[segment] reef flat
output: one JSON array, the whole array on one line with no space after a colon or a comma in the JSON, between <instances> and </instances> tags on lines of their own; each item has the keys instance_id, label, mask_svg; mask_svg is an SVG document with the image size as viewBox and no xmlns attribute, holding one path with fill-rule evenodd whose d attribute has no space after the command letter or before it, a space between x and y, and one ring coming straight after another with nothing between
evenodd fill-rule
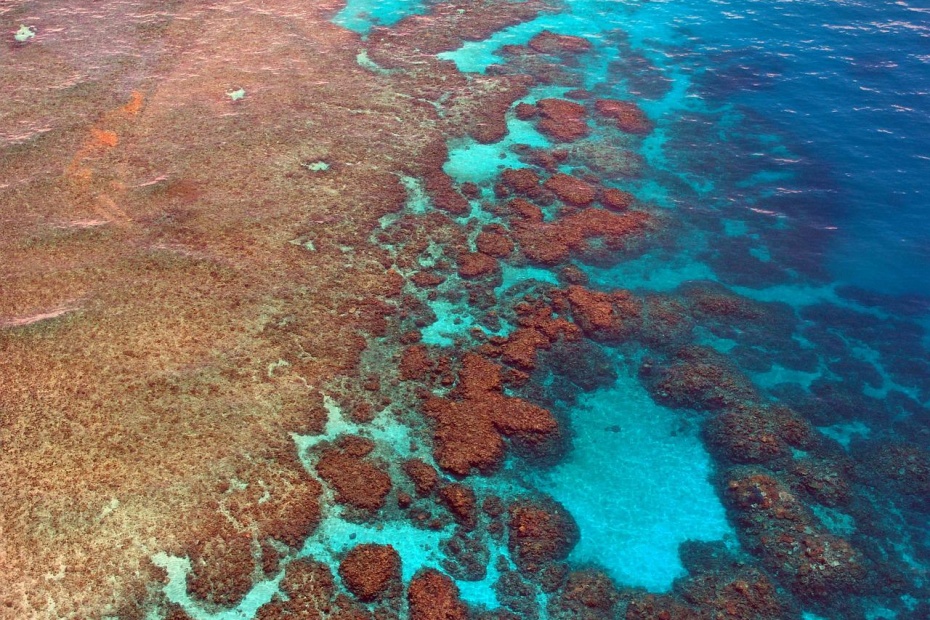
<instances>
[{"instance_id":1,"label":"reef flat","mask_svg":"<svg viewBox=\"0 0 930 620\"><path fill-rule=\"evenodd\" d=\"M647 81L656 69L568 3L479 0L416 3L378 22L352 2L135 2L83 10L34 1L0 13L9 36L0 70L0 130L0 618L339 619L866 618L880 608L904 619L927 616L929 545L923 525L930 495L930 376L921 324L886 297L820 286L818 268L785 257L798 238L757 211L742 215L680 205L703 197L670 174L661 158L686 140L660 108L679 92L657 81L633 94L616 85ZM19 22L37 24L33 37L17 34ZM801 303L797 290L820 291Z\"/></svg>"}]
</instances>

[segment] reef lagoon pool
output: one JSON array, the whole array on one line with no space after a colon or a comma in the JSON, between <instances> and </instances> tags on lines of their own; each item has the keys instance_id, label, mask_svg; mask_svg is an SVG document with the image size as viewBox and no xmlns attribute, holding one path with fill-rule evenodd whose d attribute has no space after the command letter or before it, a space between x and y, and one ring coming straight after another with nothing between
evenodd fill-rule
<instances>
[{"instance_id":1,"label":"reef lagoon pool","mask_svg":"<svg viewBox=\"0 0 930 620\"><path fill-rule=\"evenodd\" d=\"M910 1L367 0L67 3L17 0L0 5L0 427L0 619L259 620L293 619L532 620L703 618L837 620L920 620L930 617L930 198L930 7Z\"/></svg>"}]
</instances>

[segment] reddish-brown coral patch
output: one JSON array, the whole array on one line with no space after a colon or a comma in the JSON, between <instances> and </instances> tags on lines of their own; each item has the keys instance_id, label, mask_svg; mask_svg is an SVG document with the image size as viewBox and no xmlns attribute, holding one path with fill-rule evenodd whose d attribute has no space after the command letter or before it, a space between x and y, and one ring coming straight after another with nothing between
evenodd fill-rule
<instances>
[{"instance_id":1,"label":"reddish-brown coral patch","mask_svg":"<svg viewBox=\"0 0 930 620\"><path fill-rule=\"evenodd\" d=\"M457 216L467 214L470 209L468 201L454 186L452 179L440 170L435 170L424 178L424 187L428 193L435 207L450 214Z\"/></svg>"},{"instance_id":2,"label":"reddish-brown coral patch","mask_svg":"<svg viewBox=\"0 0 930 620\"><path fill-rule=\"evenodd\" d=\"M296 620L297 618L313 620L323 620L334 608L335 585L332 574L326 564L307 558L301 558L293 561L288 565L279 588L287 597L287 601L276 599L258 609L255 620Z\"/></svg>"},{"instance_id":3,"label":"reddish-brown coral patch","mask_svg":"<svg viewBox=\"0 0 930 620\"><path fill-rule=\"evenodd\" d=\"M404 462L403 467L405 474L413 481L417 495L422 496L429 496L438 483L439 477L435 469L424 461L417 459L412 459Z\"/></svg>"},{"instance_id":4,"label":"reddish-brown coral patch","mask_svg":"<svg viewBox=\"0 0 930 620\"><path fill-rule=\"evenodd\" d=\"M321 478L336 491L336 501L347 505L366 510L376 510L383 507L387 495L392 487L390 476L377 466L364 458L374 449L373 441L352 436L342 438L336 446L324 449L315 468Z\"/></svg>"},{"instance_id":5,"label":"reddish-brown coral patch","mask_svg":"<svg viewBox=\"0 0 930 620\"><path fill-rule=\"evenodd\" d=\"M520 328L510 335L505 343L501 345L500 349L502 361L509 365L525 371L533 370L536 366L537 351L541 348L549 348L550 340L536 329L526 328Z\"/></svg>"},{"instance_id":6,"label":"reddish-brown coral patch","mask_svg":"<svg viewBox=\"0 0 930 620\"><path fill-rule=\"evenodd\" d=\"M426 375L432 371L434 363L430 357L427 346L423 344L414 344L407 347L403 352L399 368L401 380L420 380L424 379Z\"/></svg>"},{"instance_id":7,"label":"reddish-brown coral patch","mask_svg":"<svg viewBox=\"0 0 930 620\"><path fill-rule=\"evenodd\" d=\"M188 555L191 559L192 572L188 580L188 590L194 598L221 605L228 605L239 601L252 587L255 564L251 549L251 538L240 535L230 523L217 525L215 534L195 543L188 551Z\"/></svg>"},{"instance_id":8,"label":"reddish-brown coral patch","mask_svg":"<svg viewBox=\"0 0 930 620\"><path fill-rule=\"evenodd\" d=\"M434 433L434 454L437 462L442 469L461 476L469 474L473 468L485 473L489 472L500 463L504 452L503 436L514 436L534 442L542 441L559 429L551 413L544 409L517 398L505 396L502 391L501 367L472 352L464 356L456 390L447 398L430 398L424 404L424 412L436 422Z\"/></svg>"},{"instance_id":9,"label":"reddish-brown coral patch","mask_svg":"<svg viewBox=\"0 0 930 620\"><path fill-rule=\"evenodd\" d=\"M630 208L634 202L634 198L632 194L613 188L602 189L599 195L599 201L604 207L614 211L624 211Z\"/></svg>"},{"instance_id":10,"label":"reddish-brown coral patch","mask_svg":"<svg viewBox=\"0 0 930 620\"><path fill-rule=\"evenodd\" d=\"M540 181L539 175L530 168L508 168L501 173L501 181L503 185L512 191L517 193L526 194L538 188Z\"/></svg>"},{"instance_id":11,"label":"reddish-brown coral patch","mask_svg":"<svg viewBox=\"0 0 930 620\"><path fill-rule=\"evenodd\" d=\"M538 112L537 107L531 104L525 103L519 103L515 108L515 114L518 119L526 121L535 117Z\"/></svg>"},{"instance_id":12,"label":"reddish-brown coral patch","mask_svg":"<svg viewBox=\"0 0 930 620\"><path fill-rule=\"evenodd\" d=\"M508 545L514 561L521 570L529 572L536 572L551 562L564 559L577 542L579 534L573 518L561 505L550 499L544 500L521 500L513 503L509 508L508 530L509 534Z\"/></svg>"},{"instance_id":13,"label":"reddish-brown coral patch","mask_svg":"<svg viewBox=\"0 0 930 620\"><path fill-rule=\"evenodd\" d=\"M575 285L568 288L563 295L569 304L574 321L590 338L602 341L616 341L629 336L640 327L642 312L642 302L626 290L607 293L591 290Z\"/></svg>"},{"instance_id":14,"label":"reddish-brown coral patch","mask_svg":"<svg viewBox=\"0 0 930 620\"><path fill-rule=\"evenodd\" d=\"M634 102L605 99L600 99L595 102L595 109L602 116L615 122L616 126L624 132L642 135L651 132L653 127L652 123L641 109Z\"/></svg>"},{"instance_id":15,"label":"reddish-brown coral patch","mask_svg":"<svg viewBox=\"0 0 930 620\"><path fill-rule=\"evenodd\" d=\"M446 279L445 277L434 272L419 271L410 278L413 283L419 287L424 288L429 288L437 286L443 283Z\"/></svg>"},{"instance_id":16,"label":"reddish-brown coral patch","mask_svg":"<svg viewBox=\"0 0 930 620\"><path fill-rule=\"evenodd\" d=\"M444 486L440 489L438 495L442 504L448 508L458 522L468 528L474 527L476 523L477 513L476 497L473 490L461 484L455 483Z\"/></svg>"},{"instance_id":17,"label":"reddish-brown coral patch","mask_svg":"<svg viewBox=\"0 0 930 620\"><path fill-rule=\"evenodd\" d=\"M539 302L533 303L525 302L516 306L518 329L506 338L495 338L481 348L481 352L491 356L498 357L505 363L521 371L530 371L536 368L536 359L540 349L548 349L560 336L568 340L577 340L580 336L579 330L575 325L563 318L553 318L553 308L544 303Z\"/></svg>"},{"instance_id":18,"label":"reddish-brown coral patch","mask_svg":"<svg viewBox=\"0 0 930 620\"><path fill-rule=\"evenodd\" d=\"M459 267L458 272L461 277L470 279L492 274L499 270L498 261L492 256L479 252L472 253L463 253L458 257Z\"/></svg>"},{"instance_id":19,"label":"reddish-brown coral patch","mask_svg":"<svg viewBox=\"0 0 930 620\"><path fill-rule=\"evenodd\" d=\"M519 74L500 76L479 76L469 81L468 95L455 99L456 105L447 105L446 116L447 121L455 121L473 137L477 142L487 144L498 142L507 136L508 131L506 115L515 101L520 99L528 94L532 77Z\"/></svg>"},{"instance_id":20,"label":"reddish-brown coral patch","mask_svg":"<svg viewBox=\"0 0 930 620\"><path fill-rule=\"evenodd\" d=\"M538 111L541 118L537 124L539 130L554 140L560 142L571 142L582 138L588 134L590 130L587 124L585 107L577 103L561 99L550 99L541 99L537 104Z\"/></svg>"},{"instance_id":21,"label":"reddish-brown coral patch","mask_svg":"<svg viewBox=\"0 0 930 620\"><path fill-rule=\"evenodd\" d=\"M548 54L577 53L582 53L590 50L592 46L590 41L581 37L557 34L547 30L545 30L534 36L527 45L536 52Z\"/></svg>"},{"instance_id":22,"label":"reddish-brown coral patch","mask_svg":"<svg viewBox=\"0 0 930 620\"><path fill-rule=\"evenodd\" d=\"M513 233L519 247L525 256L535 262L551 265L565 261L574 252L592 251L592 240L599 240L602 250L612 254L620 251L647 232L653 223L651 216L642 211L631 211L624 213L616 213L596 208L585 208L552 222L544 222L534 218L532 204L516 200L511 202L511 209L518 207L533 219L521 219L513 222Z\"/></svg>"},{"instance_id":23,"label":"reddish-brown coral patch","mask_svg":"<svg viewBox=\"0 0 930 620\"><path fill-rule=\"evenodd\" d=\"M400 557L396 550L389 545L363 544L353 548L340 563L339 573L347 589L364 602L369 602L377 599L395 589L399 591L400 583Z\"/></svg>"},{"instance_id":24,"label":"reddish-brown coral patch","mask_svg":"<svg viewBox=\"0 0 930 620\"><path fill-rule=\"evenodd\" d=\"M460 600L458 588L449 577L435 570L427 569L414 576L408 588L408 598L411 620L466 620L468 616L468 610L464 603Z\"/></svg>"},{"instance_id":25,"label":"reddish-brown coral patch","mask_svg":"<svg viewBox=\"0 0 930 620\"><path fill-rule=\"evenodd\" d=\"M560 173L552 176L545 182L544 187L550 190L563 201L572 205L583 206L590 204L594 199L596 195L596 190L594 186L582 180L570 175Z\"/></svg>"},{"instance_id":26,"label":"reddish-brown coral patch","mask_svg":"<svg viewBox=\"0 0 930 620\"><path fill-rule=\"evenodd\" d=\"M507 205L507 210L512 216L520 221L527 222L540 222L544 219L541 209L536 205L524 199L516 199L511 201Z\"/></svg>"},{"instance_id":27,"label":"reddish-brown coral patch","mask_svg":"<svg viewBox=\"0 0 930 620\"><path fill-rule=\"evenodd\" d=\"M476 246L479 252L498 258L507 258L513 251L514 245L507 234L505 229L498 225L492 225L485 228L476 238Z\"/></svg>"}]
</instances>

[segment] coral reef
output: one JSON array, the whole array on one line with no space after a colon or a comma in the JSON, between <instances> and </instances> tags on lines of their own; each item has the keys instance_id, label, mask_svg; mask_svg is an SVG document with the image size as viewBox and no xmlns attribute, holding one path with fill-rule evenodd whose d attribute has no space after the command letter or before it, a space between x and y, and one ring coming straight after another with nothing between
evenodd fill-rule
<instances>
[{"instance_id":1,"label":"coral reef","mask_svg":"<svg viewBox=\"0 0 930 620\"><path fill-rule=\"evenodd\" d=\"M557 142L573 142L588 135L590 131L586 119L587 114L583 105L563 99L548 98L537 101L538 116L537 128L543 133Z\"/></svg>"},{"instance_id":2,"label":"coral reef","mask_svg":"<svg viewBox=\"0 0 930 620\"><path fill-rule=\"evenodd\" d=\"M468 616L467 607L460 601L458 588L449 577L435 570L425 570L415 575L408 588L408 600L411 620L466 620Z\"/></svg>"},{"instance_id":3,"label":"coral reef","mask_svg":"<svg viewBox=\"0 0 930 620\"><path fill-rule=\"evenodd\" d=\"M543 441L552 434L558 433L558 424L549 411L517 398L506 396L503 392L501 367L474 353L464 355L456 389L450 398L429 397L423 405L424 413L435 421L433 436L435 460L443 470L459 476L469 475L474 468L483 473L489 473L499 465L504 455L504 437L518 437L532 443Z\"/></svg>"},{"instance_id":4,"label":"coral reef","mask_svg":"<svg viewBox=\"0 0 930 620\"><path fill-rule=\"evenodd\" d=\"M692 346L677 350L669 364L657 369L649 362L645 363L641 372L656 400L671 407L686 407L705 410L717 410L741 405L756 400L756 391L747 378L736 370L722 355L710 349Z\"/></svg>"},{"instance_id":5,"label":"coral reef","mask_svg":"<svg viewBox=\"0 0 930 620\"><path fill-rule=\"evenodd\" d=\"M596 620L600 618L614 618L620 597L615 585L608 576L597 570L572 571L568 576L565 583L557 592L557 596L550 598L548 609L550 618L564 619L575 618L589 620Z\"/></svg>"},{"instance_id":6,"label":"coral reef","mask_svg":"<svg viewBox=\"0 0 930 620\"><path fill-rule=\"evenodd\" d=\"M530 39L528 46L534 51L545 54L582 53L589 51L592 47L591 43L587 39L577 36L557 34L547 30L544 30Z\"/></svg>"},{"instance_id":7,"label":"coral reef","mask_svg":"<svg viewBox=\"0 0 930 620\"><path fill-rule=\"evenodd\" d=\"M376 511L384 506L386 497L392 488L391 478L383 469L365 458L374 449L375 444L370 440L354 436L341 437L335 446L323 449L315 468L321 479L331 486L336 492L336 502L367 511Z\"/></svg>"},{"instance_id":8,"label":"coral reef","mask_svg":"<svg viewBox=\"0 0 930 620\"><path fill-rule=\"evenodd\" d=\"M578 210L551 222L543 221L537 206L518 198L510 203L510 210L518 216L512 223L513 237L523 255L531 261L545 265L555 265L565 261L574 254L593 257L602 252L605 259L617 260L623 251L635 246L655 225L654 217L644 211L630 211L619 213L591 207Z\"/></svg>"},{"instance_id":9,"label":"coral reef","mask_svg":"<svg viewBox=\"0 0 930 620\"><path fill-rule=\"evenodd\" d=\"M279 620L303 618L321 619L336 610L335 600L336 592L334 579L330 569L323 563L309 559L298 559L289 564L280 585L281 592L286 595L287 600L275 600L261 607L256 615L256 620Z\"/></svg>"},{"instance_id":10,"label":"coral reef","mask_svg":"<svg viewBox=\"0 0 930 620\"><path fill-rule=\"evenodd\" d=\"M578 541L579 532L573 518L561 505L549 498L538 500L532 499L515 501L508 507L508 545L514 561L521 571L531 574L544 569L549 563L564 559Z\"/></svg>"},{"instance_id":11,"label":"coral reef","mask_svg":"<svg viewBox=\"0 0 930 620\"><path fill-rule=\"evenodd\" d=\"M803 601L814 603L825 601L837 591L855 593L865 586L868 570L864 557L846 540L827 531L784 484L768 473L737 469L728 472L725 499L734 511L741 537L748 548L761 557L764 565L776 574L789 589Z\"/></svg>"},{"instance_id":12,"label":"coral reef","mask_svg":"<svg viewBox=\"0 0 930 620\"><path fill-rule=\"evenodd\" d=\"M652 124L648 118L634 102L605 99L597 99L594 105L595 109L600 116L613 121L620 130L632 134L646 134L652 131Z\"/></svg>"},{"instance_id":13,"label":"coral reef","mask_svg":"<svg viewBox=\"0 0 930 620\"><path fill-rule=\"evenodd\" d=\"M440 487L438 493L439 501L450 510L457 522L467 529L471 529L476 525L477 513L476 497L474 491L462 484L455 483Z\"/></svg>"},{"instance_id":14,"label":"coral reef","mask_svg":"<svg viewBox=\"0 0 930 620\"><path fill-rule=\"evenodd\" d=\"M339 566L339 574L347 589L363 602L370 602L382 596L391 596L392 589L395 597L401 592L400 573L400 557L394 548L388 545L365 544L357 546L350 550Z\"/></svg>"},{"instance_id":15,"label":"coral reef","mask_svg":"<svg viewBox=\"0 0 930 620\"><path fill-rule=\"evenodd\" d=\"M506 230L500 225L492 225L484 228L481 233L477 236L475 241L477 249L485 255L492 256L498 258L507 258L513 251L514 245L507 234Z\"/></svg>"},{"instance_id":16,"label":"coral reef","mask_svg":"<svg viewBox=\"0 0 930 620\"><path fill-rule=\"evenodd\" d=\"M439 476L435 469L424 461L417 459L412 459L407 461L403 465L403 469L406 474L414 484L417 495L423 497L431 494L439 481Z\"/></svg>"},{"instance_id":17,"label":"coral reef","mask_svg":"<svg viewBox=\"0 0 930 620\"><path fill-rule=\"evenodd\" d=\"M792 278L801 261L767 256L756 214L734 223L699 205L667 215L642 190L661 176L638 151L655 125L635 101L614 99L613 85L588 83L582 64L594 41L543 30L523 45L506 45L485 73L466 74L438 55L558 8L545 0L431 2L392 26L376 25L366 39L329 22L342 3L215 7L190 3L164 8L158 36L132 41L131 58L153 57L153 67L95 61L98 76L54 46L11 47L25 69L0 68L0 83L19 94L17 79L42 96L9 104L18 116L50 129L24 145L1 144L0 177L19 179L0 188L4 226L0 239L0 446L0 532L0 617L189 617L164 595L165 573L150 560L158 552L190 560L187 594L209 612L237 605L258 581L284 577L256 618L430 619L798 618L806 608L831 617L864 617L864 601L881 602L901 618L926 616L928 546L923 537L930 493L930 375L921 326L900 317L920 315L926 307L840 286L826 299L796 305L741 296L718 281L649 286L648 274L618 290L600 268L640 255L648 268L681 250L675 226L700 228L717 239L700 256L724 283L761 287ZM631 368L656 403L668 407L704 441L716 472L714 480L742 548L685 543L678 549L687 572L663 595L617 586L603 570L567 560L581 535L573 516L552 497L537 495L523 467L557 462L577 440L568 424L581 393L612 385ZM372 533L403 526L435 543L429 567L403 566L415 577L403 583L399 549L351 534L323 562L301 555L342 525ZM622 58L613 62L632 92L661 94L668 82L617 32ZM459 184L455 157L497 143L509 149L484 177ZM530 122L555 145L542 147L505 141L512 118ZM501 609L468 609L455 581L494 590ZM27 73L40 67L78 83L74 89L41 88ZM668 156L689 135L669 127Z\"/></svg>"},{"instance_id":18,"label":"coral reef","mask_svg":"<svg viewBox=\"0 0 930 620\"><path fill-rule=\"evenodd\" d=\"M566 203L577 206L584 206L593 202L597 194L596 188L590 184L573 176L559 173L552 176L544 182L544 187L554 193L558 198Z\"/></svg>"}]
</instances>

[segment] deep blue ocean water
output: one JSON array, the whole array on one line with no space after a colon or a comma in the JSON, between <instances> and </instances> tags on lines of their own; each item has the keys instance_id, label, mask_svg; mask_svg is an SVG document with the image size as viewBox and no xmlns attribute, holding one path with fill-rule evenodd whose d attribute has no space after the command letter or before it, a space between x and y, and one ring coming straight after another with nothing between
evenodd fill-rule
<instances>
[{"instance_id":1,"label":"deep blue ocean water","mask_svg":"<svg viewBox=\"0 0 930 620\"><path fill-rule=\"evenodd\" d=\"M668 212L680 225L673 243L611 267L583 265L594 288L666 293L692 281L713 281L749 298L787 304L800 320L795 339L800 360L751 365L752 356L740 355L740 335L707 334L704 344L733 355L740 368L774 399L798 406L840 393L849 407L811 413L813 423L846 451L859 439L874 437L920 441L908 420L930 402L925 326L930 308L930 197L924 185L930 173L930 3L906 2L657 0L649 1L566 0L562 9L444 55L466 72L484 72L507 59L497 53L503 45L524 43L542 30L586 37L596 45L573 70L595 96L635 99L657 125L638 151L646 163L642 177L620 175L602 180ZM699 435L700 421L655 403L637 378L640 358L611 351L617 381L581 397L563 412L571 425L573 446L562 462L542 470L511 460L500 477L470 481L476 488L506 496L538 488L558 499L577 520L582 537L569 560L602 567L620 584L666 593L685 572L677 552L686 540L718 541L735 550L740 545L712 483L713 466ZM333 513L307 543L303 552L332 561L352 543L394 543L402 557L405 580L422 566L440 566L439 535L401 524L356 524ZM510 119L510 135L498 145L452 142L446 171L456 180L480 183L486 194L502 166L521 165L514 146L550 144L530 123ZM430 9L429 0L352 0L333 20L360 33ZM445 347L476 325L469 307L440 301L431 304L438 321L422 330L425 343ZM927 574L926 526L905 516L893 545L906 563ZM198 617L245 617L272 595L276 582L265 582L237 611L211 616L196 610L183 591L183 570L163 557L173 571L172 596ZM496 608L494 567L482 581L458 583L467 602ZM530 281L558 283L552 271L504 266L504 282L497 294ZM376 426L373 435L400 448L410 444L403 425ZM334 408L327 438L355 431ZM848 531L852 516L823 508L822 519ZM551 86L532 91L526 101L562 94L569 89ZM870 617L890 617L878 606Z\"/></svg>"},{"instance_id":2,"label":"deep blue ocean water","mask_svg":"<svg viewBox=\"0 0 930 620\"><path fill-rule=\"evenodd\" d=\"M635 99L658 126L640 150L648 165L642 178L617 177L608 181L672 212L686 224L673 250L658 250L611 268L585 267L595 286L607 290L668 291L693 280L715 280L748 297L786 303L825 330L833 327L815 308L836 307L878 316L925 322L930 305L930 196L925 186L930 170L930 3L846 1L662 0L652 2L567 0L561 12L510 28L444 56L467 72L483 72L506 59L497 53L506 44L523 44L543 29L586 37L596 44L578 69L585 87L597 95ZM735 541L708 480L707 457L693 430L671 429L678 418L650 401L620 360L619 384L582 399L570 413L577 442L566 461L550 471L529 474L531 480L565 504L580 523L582 539L572 558L602 565L620 582L664 592L683 571L676 555L677 544L687 539ZM528 124L512 120L510 136L497 146L454 142L447 171L458 180L489 184L503 165L518 165L514 144L545 145L549 142ZM361 32L428 9L429 3L357 0L334 20ZM746 372L775 395L798 388L815 395L818 380L837 379L823 356L819 367L800 370L779 366ZM820 421L821 431L848 447L851 437L870 435L871 402L862 402L861 418ZM879 402L895 389L924 404L929 394L892 377L877 363L884 384L859 390ZM441 319L431 328L438 334L458 319L461 334L471 325L465 308L434 307ZM595 432L611 421L635 430L630 437L604 440ZM926 358L925 342L919 328L909 336L905 347L914 358ZM883 345L843 335L873 362ZM505 272L505 280L555 280L537 271ZM565 92L548 86L531 94L528 101ZM727 352L734 341L707 341ZM608 472L600 468L612 453L615 463ZM684 497L692 500L685 511L676 510Z\"/></svg>"},{"instance_id":3,"label":"deep blue ocean water","mask_svg":"<svg viewBox=\"0 0 930 620\"><path fill-rule=\"evenodd\" d=\"M930 172L930 115L926 112L930 80L930 2L780 1L620 1L568 0L565 13L513 28L484 43L466 46L487 53L504 44L524 42L545 24L562 33L594 37L607 58L589 59L587 82L653 101L644 105L673 134L669 168L696 187L714 188L704 199L739 212L748 208L767 211L810 233L809 245L792 248L797 261L824 268L823 281L848 283L884 293L926 296L930 257L925 179ZM373 23L390 25L409 12L422 12L429 4L418 0L391 2L353 0L335 21L363 32ZM472 69L501 59L492 56L479 59ZM682 203L692 197L677 195Z\"/></svg>"}]
</instances>

